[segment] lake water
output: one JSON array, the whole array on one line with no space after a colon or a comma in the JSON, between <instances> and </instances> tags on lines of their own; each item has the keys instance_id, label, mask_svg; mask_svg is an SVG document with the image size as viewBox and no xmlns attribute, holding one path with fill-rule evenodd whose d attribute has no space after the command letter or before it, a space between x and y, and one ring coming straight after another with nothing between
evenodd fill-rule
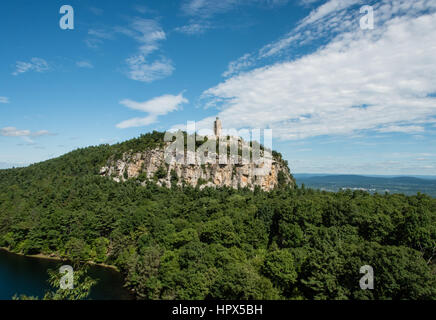
<instances>
[{"instance_id":1,"label":"lake water","mask_svg":"<svg viewBox=\"0 0 436 320\"><path fill-rule=\"evenodd\" d=\"M4 250L0 250L0 300L10 300L15 294L19 295L24 294L28 296L37 296L40 298L44 297L45 292L51 289L48 283L48 269L54 269L58 270L60 266L65 264L59 261L22 256L11 253ZM89 270L89 275L95 279L99 279L98 284L92 289L90 298L94 300L127 300L134 298L123 286L123 281L122 277L119 273L112 269L99 266L91 266Z\"/></svg>"}]
</instances>

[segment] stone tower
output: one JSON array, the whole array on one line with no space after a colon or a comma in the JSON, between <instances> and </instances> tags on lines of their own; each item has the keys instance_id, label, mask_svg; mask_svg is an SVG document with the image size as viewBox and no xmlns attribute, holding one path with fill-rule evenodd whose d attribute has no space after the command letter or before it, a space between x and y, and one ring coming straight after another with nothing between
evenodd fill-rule
<instances>
[{"instance_id":1,"label":"stone tower","mask_svg":"<svg viewBox=\"0 0 436 320\"><path fill-rule=\"evenodd\" d=\"M215 136L220 136L221 134L222 128L222 124L220 119L218 118L220 117L216 117L216 119L214 123L214 132Z\"/></svg>"}]
</instances>

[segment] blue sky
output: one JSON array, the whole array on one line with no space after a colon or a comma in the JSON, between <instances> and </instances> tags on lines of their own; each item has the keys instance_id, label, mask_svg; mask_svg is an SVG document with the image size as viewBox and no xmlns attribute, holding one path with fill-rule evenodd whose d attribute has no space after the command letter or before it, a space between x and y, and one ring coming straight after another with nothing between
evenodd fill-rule
<instances>
[{"instance_id":1,"label":"blue sky","mask_svg":"<svg viewBox=\"0 0 436 320\"><path fill-rule=\"evenodd\" d=\"M182 127L188 121L196 121L199 129L210 128L215 117L220 115L225 129L268 128L273 130L273 147L285 155L293 172L332 173L435 175L436 168L436 3L428 0L386 0L374 1L352 0L253 0L111 1L18 1L0 2L0 32L2 45L0 55L0 168L37 162L61 155L79 147L122 141L153 130L163 131ZM74 7L74 30L61 30L59 9L65 3ZM360 20L364 15L359 8L370 4L374 11L374 29L361 29Z\"/></svg>"}]
</instances>

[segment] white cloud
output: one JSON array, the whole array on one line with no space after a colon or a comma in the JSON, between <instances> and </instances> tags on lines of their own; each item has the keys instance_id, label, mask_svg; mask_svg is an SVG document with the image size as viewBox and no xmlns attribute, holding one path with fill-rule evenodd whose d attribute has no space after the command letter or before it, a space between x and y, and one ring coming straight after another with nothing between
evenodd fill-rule
<instances>
[{"instance_id":1,"label":"white cloud","mask_svg":"<svg viewBox=\"0 0 436 320\"><path fill-rule=\"evenodd\" d=\"M148 19L137 18L131 23L131 28L138 33L134 36L138 42L146 44L154 43L158 41L166 39L166 35L164 31L156 20Z\"/></svg>"},{"instance_id":2,"label":"white cloud","mask_svg":"<svg viewBox=\"0 0 436 320\"><path fill-rule=\"evenodd\" d=\"M150 82L170 76L174 70L173 62L168 58L162 56L152 59L150 55L159 50L160 42L166 39L166 34L157 21L151 19L135 18L128 28L122 27L117 27L116 31L132 38L139 43L138 53L126 59L125 61L128 67L127 75L130 79L145 82Z\"/></svg>"},{"instance_id":3,"label":"white cloud","mask_svg":"<svg viewBox=\"0 0 436 320\"><path fill-rule=\"evenodd\" d=\"M360 18L364 15L360 11L361 6L368 4L365 0L329 0L314 10L305 18L300 21L295 28L276 41L268 44L257 51L246 54L244 61L249 61L249 63L238 63L241 58L229 63L228 69L224 72L223 76L230 76L238 73L256 65L260 65L265 59L297 57L300 53L301 48L317 41L322 45L326 45L333 39L344 32L357 31L360 27ZM412 17L420 14L426 9L431 12L436 9L436 2L431 0L381 0L373 4L376 28L382 27L388 21L396 16L408 16Z\"/></svg>"},{"instance_id":4,"label":"white cloud","mask_svg":"<svg viewBox=\"0 0 436 320\"><path fill-rule=\"evenodd\" d=\"M35 137L47 135L53 135L53 134L46 130L41 130L39 131L33 132L32 131L31 136Z\"/></svg>"},{"instance_id":5,"label":"white cloud","mask_svg":"<svg viewBox=\"0 0 436 320\"><path fill-rule=\"evenodd\" d=\"M13 137L24 136L28 136L31 134L30 130L18 130L17 128L13 127L7 127L0 129L0 135L4 136Z\"/></svg>"},{"instance_id":6,"label":"white cloud","mask_svg":"<svg viewBox=\"0 0 436 320\"><path fill-rule=\"evenodd\" d=\"M158 97L152 99L144 102L138 102L128 99L120 101L120 103L130 109L148 113L148 117L139 118L135 118L124 121L116 125L119 128L128 128L133 127L146 126L156 122L159 115L160 116L165 115L180 108L182 104L188 103L188 101L183 95L182 93L178 95L165 95Z\"/></svg>"},{"instance_id":7,"label":"white cloud","mask_svg":"<svg viewBox=\"0 0 436 320\"><path fill-rule=\"evenodd\" d=\"M322 135L348 135L357 131L371 130L385 132L421 132L426 124L435 123L432 117L436 117L436 99L428 95L436 90L436 38L433 33L436 28L436 14L431 12L429 2L418 0L412 9L410 2L399 1L385 1L379 6L377 27L370 32L361 30L357 27L349 28L350 32L342 32L331 42L314 53L292 61L281 62L233 77L206 91L203 95L209 105L212 101L221 108L219 116L227 126L236 128L247 127L264 128L268 127L273 129L274 136L283 139L296 139ZM405 13L399 16L399 12Z\"/></svg>"},{"instance_id":8,"label":"white cloud","mask_svg":"<svg viewBox=\"0 0 436 320\"><path fill-rule=\"evenodd\" d=\"M190 17L189 23L174 29L174 31L189 35L196 35L205 33L207 30L215 28L211 22L214 15L220 14L245 6L251 6L256 5L265 8L273 8L287 4L290 0L211 0L184 0L181 5L181 9L184 14Z\"/></svg>"},{"instance_id":9,"label":"white cloud","mask_svg":"<svg viewBox=\"0 0 436 320\"><path fill-rule=\"evenodd\" d=\"M157 15L159 15L159 12L156 10L150 8L150 7L140 4L142 5L135 5L134 8L136 11L142 14Z\"/></svg>"},{"instance_id":10,"label":"white cloud","mask_svg":"<svg viewBox=\"0 0 436 320\"><path fill-rule=\"evenodd\" d=\"M335 156L331 161L327 161L327 159L313 161L308 159L292 160L292 164L293 172L327 173L332 174L361 174L366 175L370 174L375 175L428 175L434 175L434 165L426 165L426 163L417 163L417 160L413 159L405 159L401 161L391 161L387 160L383 161L379 161L371 159L364 159L358 162L346 157L339 157Z\"/></svg>"},{"instance_id":11,"label":"white cloud","mask_svg":"<svg viewBox=\"0 0 436 320\"><path fill-rule=\"evenodd\" d=\"M90 69L94 68L93 64L88 61L78 61L77 63L76 61L76 66L82 68L90 68Z\"/></svg>"},{"instance_id":12,"label":"white cloud","mask_svg":"<svg viewBox=\"0 0 436 320\"><path fill-rule=\"evenodd\" d=\"M174 67L170 59L164 58L159 59L152 62L148 62L144 54L139 55L130 57L126 61L130 70L126 73L130 79L145 82L152 82L156 80L164 78L172 74Z\"/></svg>"},{"instance_id":13,"label":"white cloud","mask_svg":"<svg viewBox=\"0 0 436 320\"><path fill-rule=\"evenodd\" d=\"M404 126L394 125L390 125L388 126L377 129L378 132L392 132L407 133L411 133L424 132L425 130L425 128L421 126L409 125Z\"/></svg>"},{"instance_id":14,"label":"white cloud","mask_svg":"<svg viewBox=\"0 0 436 320\"><path fill-rule=\"evenodd\" d=\"M144 102L137 102L127 99L121 101L120 103L125 106L131 109L149 113L157 115L163 115L173 111L177 110L180 105L188 102L186 98L183 97L183 93L176 96L174 95L165 95L158 97L152 99Z\"/></svg>"},{"instance_id":15,"label":"white cloud","mask_svg":"<svg viewBox=\"0 0 436 320\"><path fill-rule=\"evenodd\" d=\"M118 128L123 129L127 128L136 127L147 126L157 121L157 116L153 115L149 115L151 116L140 118L134 118L127 120L123 121L115 126Z\"/></svg>"},{"instance_id":16,"label":"white cloud","mask_svg":"<svg viewBox=\"0 0 436 320\"><path fill-rule=\"evenodd\" d=\"M289 0L222 0L218 1L214 0L185 0L182 5L182 11L186 14L192 16L196 16L204 18L207 18L213 15L225 12L244 5L263 5L269 7L273 7L280 6L289 2Z\"/></svg>"},{"instance_id":17,"label":"white cloud","mask_svg":"<svg viewBox=\"0 0 436 320\"><path fill-rule=\"evenodd\" d=\"M113 30L109 30L105 28L101 28L97 29L89 29L88 32L88 38L84 40L86 44L89 48L95 49L99 47L99 46L103 44L104 40L110 40L114 39L114 34Z\"/></svg>"},{"instance_id":18,"label":"white cloud","mask_svg":"<svg viewBox=\"0 0 436 320\"><path fill-rule=\"evenodd\" d=\"M47 62L43 59L34 57L28 62L17 61L16 64L16 69L12 74L15 76L29 71L42 72L49 70L49 66Z\"/></svg>"},{"instance_id":19,"label":"white cloud","mask_svg":"<svg viewBox=\"0 0 436 320\"><path fill-rule=\"evenodd\" d=\"M90 7L89 10L94 14L98 16L101 16L104 12L104 10L100 8L94 7Z\"/></svg>"},{"instance_id":20,"label":"white cloud","mask_svg":"<svg viewBox=\"0 0 436 320\"><path fill-rule=\"evenodd\" d=\"M89 48L95 49L99 47L103 42L103 41L99 39L95 39L93 38L91 39L86 39L84 40L86 44Z\"/></svg>"},{"instance_id":21,"label":"white cloud","mask_svg":"<svg viewBox=\"0 0 436 320\"><path fill-rule=\"evenodd\" d=\"M0 136L9 137L21 137L25 140L30 143L34 143L33 142L30 137L38 137L48 135L52 135L49 131L45 130L35 131L37 132L32 132L29 130L22 130L18 129L15 127L5 127L1 129L0 130Z\"/></svg>"},{"instance_id":22,"label":"white cloud","mask_svg":"<svg viewBox=\"0 0 436 320\"><path fill-rule=\"evenodd\" d=\"M4 97L0 96L0 103L1 103L5 104L10 103L9 99L8 97Z\"/></svg>"},{"instance_id":23,"label":"white cloud","mask_svg":"<svg viewBox=\"0 0 436 320\"><path fill-rule=\"evenodd\" d=\"M89 29L88 31L88 35L98 38L105 39L111 39L113 38L113 34L110 32L106 30L100 29Z\"/></svg>"},{"instance_id":24,"label":"white cloud","mask_svg":"<svg viewBox=\"0 0 436 320\"><path fill-rule=\"evenodd\" d=\"M200 16L207 17L216 13L224 12L229 10L240 2L236 0L223 0L219 1L207 0L187 0L182 5L182 11L186 14L194 16Z\"/></svg>"},{"instance_id":25,"label":"white cloud","mask_svg":"<svg viewBox=\"0 0 436 320\"><path fill-rule=\"evenodd\" d=\"M291 48L299 48L304 45L312 42L317 39L329 40L335 35L340 32L350 28L353 20L355 27L359 26L357 15L361 12L355 9L353 13L345 9L361 2L363 0L330 0L312 11L308 16L300 21L295 28L277 40L264 46L256 52L248 53L235 61L229 63L228 69L223 74L224 77L228 77L259 63L264 59L279 55L285 50ZM309 3L301 3L306 6Z\"/></svg>"},{"instance_id":26,"label":"white cloud","mask_svg":"<svg viewBox=\"0 0 436 320\"><path fill-rule=\"evenodd\" d=\"M192 23L173 29L177 32L183 33L188 35L201 34L202 34L211 28L210 24L205 22L200 23L190 22Z\"/></svg>"},{"instance_id":27,"label":"white cloud","mask_svg":"<svg viewBox=\"0 0 436 320\"><path fill-rule=\"evenodd\" d=\"M304 6L312 5L313 4L320 1L321 0L300 0L300 4Z\"/></svg>"},{"instance_id":28,"label":"white cloud","mask_svg":"<svg viewBox=\"0 0 436 320\"><path fill-rule=\"evenodd\" d=\"M115 27L115 31L119 33L123 34L135 40L140 44L139 50L143 55L148 55L159 48L159 42L160 42L166 39L166 35L164 31L157 21L152 19L135 18L130 24L129 27Z\"/></svg>"},{"instance_id":29,"label":"white cloud","mask_svg":"<svg viewBox=\"0 0 436 320\"><path fill-rule=\"evenodd\" d=\"M253 57L249 54L245 54L245 55L241 57L235 61L230 62L228 68L223 74L224 78L232 75L239 71L239 70L244 69L251 66L254 62Z\"/></svg>"},{"instance_id":30,"label":"white cloud","mask_svg":"<svg viewBox=\"0 0 436 320\"><path fill-rule=\"evenodd\" d=\"M104 43L104 40L110 40L114 39L116 35L123 35L129 37L138 43L138 47L137 52L124 60L127 67L123 72L129 79L145 82L150 82L170 76L174 70L174 65L170 59L161 54L155 58L151 54L159 54L159 52L162 41L166 40L166 34L157 20L134 17L127 26L117 26L110 28L88 29L88 38L84 41L88 47L95 49ZM142 10L140 6L137 10ZM91 67L87 65L82 67Z\"/></svg>"},{"instance_id":31,"label":"white cloud","mask_svg":"<svg viewBox=\"0 0 436 320\"><path fill-rule=\"evenodd\" d=\"M331 14L347 8L353 5L358 4L363 4L362 0L330 0L311 12L309 16L305 18L299 26L301 28L307 25L315 22Z\"/></svg>"}]
</instances>

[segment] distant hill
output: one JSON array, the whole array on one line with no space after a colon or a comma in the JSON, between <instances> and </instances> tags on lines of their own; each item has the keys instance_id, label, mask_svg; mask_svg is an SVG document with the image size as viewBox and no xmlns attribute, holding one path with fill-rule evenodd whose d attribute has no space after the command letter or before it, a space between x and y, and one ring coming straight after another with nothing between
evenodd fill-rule
<instances>
[{"instance_id":1,"label":"distant hill","mask_svg":"<svg viewBox=\"0 0 436 320\"><path fill-rule=\"evenodd\" d=\"M333 175L311 174L294 174L298 185L304 184L307 187L330 191L337 191L341 189L365 190L371 193L402 193L408 195L413 195L418 193L418 192L427 194L433 197L436 197L436 179L432 179L432 177L425 177L421 178L406 176L374 176L352 175Z\"/></svg>"}]
</instances>

